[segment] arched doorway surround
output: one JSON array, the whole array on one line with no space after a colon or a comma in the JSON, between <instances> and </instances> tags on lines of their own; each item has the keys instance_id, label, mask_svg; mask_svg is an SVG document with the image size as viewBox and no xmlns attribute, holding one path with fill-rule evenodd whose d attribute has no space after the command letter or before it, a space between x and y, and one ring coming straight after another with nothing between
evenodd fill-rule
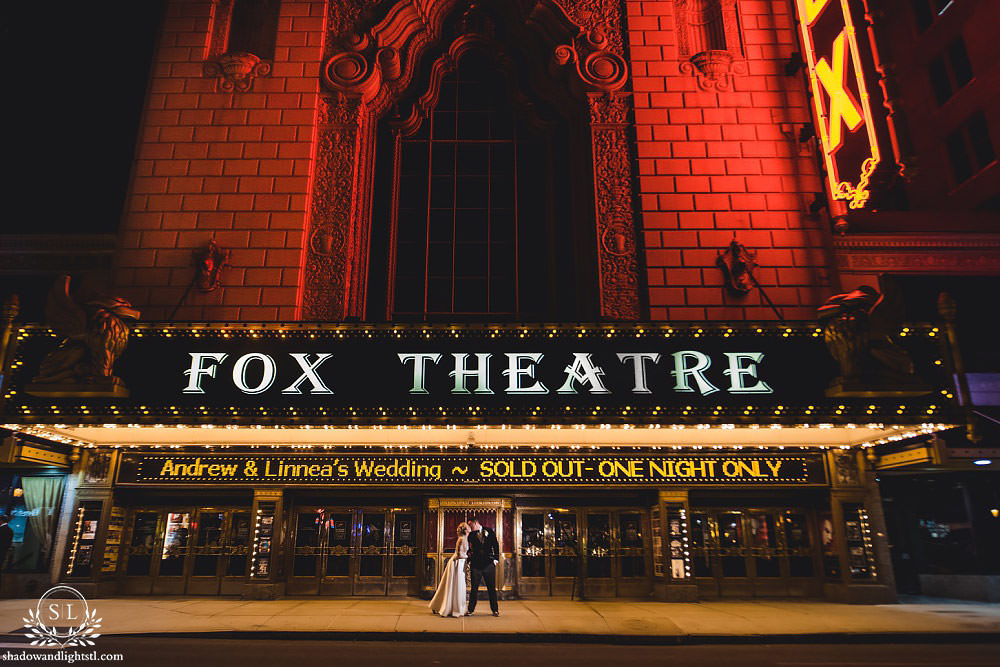
<instances>
[{"instance_id":1,"label":"arched doorway surround","mask_svg":"<svg viewBox=\"0 0 1000 667\"><path fill-rule=\"evenodd\" d=\"M424 52L444 38L443 31L448 17L484 8L551 54L548 65L562 75L575 94L586 100L589 111L594 170L597 268L600 317L611 320L640 320L638 236L636 232L629 133L632 95L625 91L628 75L624 51L624 20L622 3L611 0L401 0L379 3L363 12L360 3L333 3L328 16L328 55L321 69L324 91L320 101L316 164L312 196L309 236L304 266L303 319L320 320L364 319L373 185L375 133L379 118L390 112L412 82ZM420 104L413 106L412 113L421 113Z\"/></svg>"}]
</instances>

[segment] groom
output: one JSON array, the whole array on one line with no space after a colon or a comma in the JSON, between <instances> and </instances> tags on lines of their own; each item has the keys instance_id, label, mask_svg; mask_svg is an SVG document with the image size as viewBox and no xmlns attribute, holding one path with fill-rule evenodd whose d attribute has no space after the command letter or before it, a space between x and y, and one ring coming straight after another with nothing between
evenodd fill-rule
<instances>
[{"instance_id":1,"label":"groom","mask_svg":"<svg viewBox=\"0 0 1000 667\"><path fill-rule=\"evenodd\" d=\"M469 544L469 552L468 556L471 572L471 586L469 594L468 610L466 614L471 616L474 612L477 602L480 579L484 579L487 589L491 608L493 616L499 616L497 594L495 586L496 568L499 558L499 547L495 534L481 525L477 520L473 519L468 522L470 527Z\"/></svg>"}]
</instances>

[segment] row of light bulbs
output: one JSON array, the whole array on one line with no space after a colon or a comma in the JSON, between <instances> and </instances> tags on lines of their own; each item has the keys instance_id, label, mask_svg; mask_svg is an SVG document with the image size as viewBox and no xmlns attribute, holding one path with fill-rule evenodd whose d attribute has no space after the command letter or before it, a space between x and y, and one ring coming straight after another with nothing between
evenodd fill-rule
<instances>
[{"instance_id":1,"label":"row of light bulbs","mask_svg":"<svg viewBox=\"0 0 1000 667\"><path fill-rule=\"evenodd\" d=\"M665 337L689 335L693 337L712 336L726 337L745 334L820 337L823 329L809 322L792 325L747 323L710 325L693 323L668 325L655 323L621 325L599 324L538 324L530 325L518 324L490 325L420 324L408 325L392 324L366 325L303 323L262 323L152 323L136 325L132 329L132 334L139 337L150 336L199 338L205 336L265 338L346 338L398 338L407 337L430 338L458 338L464 336L519 337L553 337L567 334L596 337ZM901 337L922 335L930 337L939 337L939 327L928 324L903 327L896 333ZM17 340L39 335L58 337L57 333L43 325L26 324L18 329Z\"/></svg>"},{"instance_id":2,"label":"row of light bulbs","mask_svg":"<svg viewBox=\"0 0 1000 667\"><path fill-rule=\"evenodd\" d=\"M435 445L409 445L390 443L375 445L361 443L327 444L272 443L265 445L250 443L241 444L227 443L193 445L211 449L215 447L246 446L253 448L267 446L274 448L320 448L329 449L335 447L381 447L388 450L414 447L423 448L435 446L441 449L468 449L469 443L451 443ZM866 448L945 430L955 425L941 423L924 423L915 425L888 425L893 433L883 437L859 443L853 445ZM67 424L55 424L50 428L34 425L12 424L2 424L2 428L74 446L91 448L96 447L95 443L68 436L55 429L72 428ZM728 424L717 425L699 424L696 429L705 430L716 428L727 430L738 428L750 430L786 428L778 424L740 427ZM163 445L159 443L143 444L113 444L114 448L134 448L142 446L179 448L185 445L178 444ZM653 445L644 446L653 450L669 447L673 449L703 449L706 445ZM768 445L707 445L713 449L737 449L750 448L767 449ZM579 449L585 447L596 449L599 445L567 444L554 444L546 446L550 449ZM128 424L123 427L138 430L164 428L161 424L151 426L135 424ZM540 448L544 445L515 443L502 445L507 448ZM814 428L823 429L836 428L831 424L819 424L815 425L801 424L797 428ZM862 426L871 429L886 429L886 424L872 423ZM473 443L479 449L499 448L499 445ZM682 425L670 425L672 430L687 428ZM198 428L215 428L212 424L201 424ZM457 425L449 425L446 430L459 430ZM844 428L855 429L860 425L848 424ZM849 449L852 445L834 445L843 449ZM267 428L278 430L285 427L273 425ZM117 424L109 425L104 428L120 428ZM226 425L225 429L238 429L233 425ZM84 428L89 425L77 424L76 428ZM625 446L631 450L642 446ZM260 424L250 428L264 429ZM322 425L321 429L329 429L329 425ZM826 449L830 447L823 445L818 449ZM785 445L778 445L778 449L784 449ZM620 446L610 445L613 450ZM481 430L480 424L474 430ZM176 428L186 428L178 424ZM382 430L376 427L372 430Z\"/></svg>"}]
</instances>

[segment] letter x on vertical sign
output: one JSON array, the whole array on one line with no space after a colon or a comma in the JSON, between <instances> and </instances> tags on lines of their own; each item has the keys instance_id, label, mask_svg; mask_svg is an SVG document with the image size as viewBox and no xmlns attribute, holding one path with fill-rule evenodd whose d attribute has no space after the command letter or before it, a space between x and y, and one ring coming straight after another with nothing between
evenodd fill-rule
<instances>
[{"instance_id":1,"label":"letter x on vertical sign","mask_svg":"<svg viewBox=\"0 0 1000 667\"><path fill-rule=\"evenodd\" d=\"M851 208L862 208L870 197L869 180L881 158L854 24L848 0L796 0L817 122L831 193L834 199L846 200ZM838 159L845 142L845 136L859 130L864 126L867 143L864 159L859 161L856 183ZM852 81L858 93L857 97L850 91ZM821 21L824 25L822 31L816 30Z\"/></svg>"}]
</instances>

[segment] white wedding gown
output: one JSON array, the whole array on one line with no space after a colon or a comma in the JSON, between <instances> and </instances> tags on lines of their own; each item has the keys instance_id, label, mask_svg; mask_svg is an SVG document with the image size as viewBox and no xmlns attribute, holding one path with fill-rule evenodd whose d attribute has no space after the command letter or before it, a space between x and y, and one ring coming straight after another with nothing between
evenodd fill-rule
<instances>
[{"instance_id":1,"label":"white wedding gown","mask_svg":"<svg viewBox=\"0 0 1000 667\"><path fill-rule=\"evenodd\" d=\"M468 551L468 539L463 536L458 541L455 552L445 564L444 571L437 587L435 594L429 604L431 611L443 617L451 616L460 617L465 615L468 603L466 590L465 567Z\"/></svg>"}]
</instances>

